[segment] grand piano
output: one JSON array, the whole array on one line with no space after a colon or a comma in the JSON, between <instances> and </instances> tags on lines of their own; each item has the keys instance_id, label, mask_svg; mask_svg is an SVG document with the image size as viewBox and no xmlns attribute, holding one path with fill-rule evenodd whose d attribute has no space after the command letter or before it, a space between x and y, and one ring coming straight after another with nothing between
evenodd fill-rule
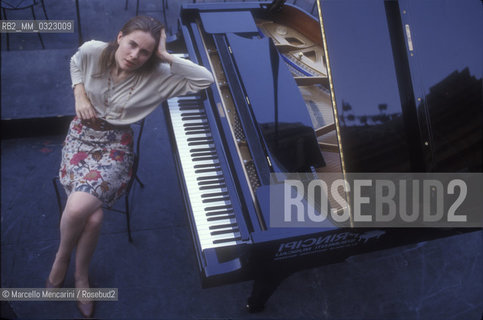
<instances>
[{"instance_id":1,"label":"grand piano","mask_svg":"<svg viewBox=\"0 0 483 320\"><path fill-rule=\"evenodd\" d=\"M176 165L203 287L217 286L240 281L254 280L253 289L245 307L251 312L261 311L270 296L284 278L302 269L340 262L354 255L475 230L470 228L353 228L330 222L318 228L277 228L270 225L270 186L277 174L302 173L307 177L342 176L349 172L481 172L482 115L481 108L481 80L471 76L464 70L451 75L443 81L458 81L465 79L472 83L466 103L470 116L465 124L470 128L464 131L453 130L450 135L465 142L454 150L442 150L446 137L431 137L451 116L452 108L437 111L431 101L437 100L437 87L426 96L427 103L415 95L411 75L411 50L407 50L403 11L396 1L378 3L379 19L386 26L383 51L391 66L388 75L381 71L380 81L394 85L386 95L390 104L379 104L375 112L364 109L365 104L376 107L357 90L352 96L344 94L351 85L346 74L348 64L356 67L362 62L348 57L341 39L353 37L350 22L335 21L333 17L349 9L347 1L317 2L321 23L302 10L283 1L267 2L182 4L179 25L182 50L192 60L214 72L215 83L208 89L198 94L168 100L164 105ZM357 84L363 91L375 84L362 81ZM354 102L342 100L345 96L356 97ZM360 76L360 70L352 70L354 77ZM365 55L362 51L351 55L356 57ZM432 121L432 126L421 124Z\"/></svg>"}]
</instances>

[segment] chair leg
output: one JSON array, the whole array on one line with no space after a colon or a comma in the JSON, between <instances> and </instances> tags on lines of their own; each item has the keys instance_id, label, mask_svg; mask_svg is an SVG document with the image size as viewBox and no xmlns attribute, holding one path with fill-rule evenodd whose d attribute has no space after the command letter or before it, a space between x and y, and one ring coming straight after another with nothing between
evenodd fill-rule
<instances>
[{"instance_id":1,"label":"chair leg","mask_svg":"<svg viewBox=\"0 0 483 320\"><path fill-rule=\"evenodd\" d=\"M41 4L46 20L49 20L47 15L45 7L44 0L41 0Z\"/></svg>"},{"instance_id":2,"label":"chair leg","mask_svg":"<svg viewBox=\"0 0 483 320\"><path fill-rule=\"evenodd\" d=\"M137 0L136 3L136 16L138 16L139 8L139 0Z\"/></svg>"},{"instance_id":3,"label":"chair leg","mask_svg":"<svg viewBox=\"0 0 483 320\"><path fill-rule=\"evenodd\" d=\"M129 9L128 8L128 0L126 0L125 3L125 10Z\"/></svg>"},{"instance_id":4,"label":"chair leg","mask_svg":"<svg viewBox=\"0 0 483 320\"><path fill-rule=\"evenodd\" d=\"M144 188L144 185L139 178L137 174L137 172L140 156L140 146L141 138L143 133L145 122L144 118L141 122L141 123L137 140L136 145L136 156L133 168L133 173L137 182L140 184L141 188Z\"/></svg>"},{"instance_id":5,"label":"chair leg","mask_svg":"<svg viewBox=\"0 0 483 320\"><path fill-rule=\"evenodd\" d=\"M135 175L135 179L139 184L141 188L144 188L144 185L136 173Z\"/></svg>"},{"instance_id":6,"label":"chair leg","mask_svg":"<svg viewBox=\"0 0 483 320\"><path fill-rule=\"evenodd\" d=\"M39 38L42 48L42 49L46 49L45 48L41 35L41 33L39 32L37 32L37 34ZM34 20L37 20L35 14L35 12L33 6L31 8L32 15Z\"/></svg>"},{"instance_id":7,"label":"chair leg","mask_svg":"<svg viewBox=\"0 0 483 320\"><path fill-rule=\"evenodd\" d=\"M79 46L82 45L83 41L83 38L81 26L81 19L79 9L79 1L77 0L75 0L76 11L76 15L78 28L78 42Z\"/></svg>"},{"instance_id":8,"label":"chair leg","mask_svg":"<svg viewBox=\"0 0 483 320\"><path fill-rule=\"evenodd\" d=\"M130 217L129 202L129 198L128 200L129 194L131 192L126 192L125 198L126 212L127 227L128 231L128 236L129 242L131 242L132 244L133 241L131 233L130 224Z\"/></svg>"},{"instance_id":9,"label":"chair leg","mask_svg":"<svg viewBox=\"0 0 483 320\"><path fill-rule=\"evenodd\" d=\"M7 51L11 50L10 49L9 33L7 33L9 32L5 33L6 37L6 41ZM5 8L2 8L3 15L3 19L7 20L6 12Z\"/></svg>"},{"instance_id":10,"label":"chair leg","mask_svg":"<svg viewBox=\"0 0 483 320\"><path fill-rule=\"evenodd\" d=\"M53 183L54 189L56 194L56 198L59 211L59 223L63 212L62 210L62 206L61 201L60 194L59 192L57 183L58 177L54 177L52 181Z\"/></svg>"}]
</instances>

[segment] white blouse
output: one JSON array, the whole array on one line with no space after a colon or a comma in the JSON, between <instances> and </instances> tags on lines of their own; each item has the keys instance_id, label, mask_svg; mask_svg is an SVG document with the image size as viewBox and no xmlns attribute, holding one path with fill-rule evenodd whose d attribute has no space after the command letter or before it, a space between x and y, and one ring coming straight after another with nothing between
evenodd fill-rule
<instances>
[{"instance_id":1,"label":"white blouse","mask_svg":"<svg viewBox=\"0 0 483 320\"><path fill-rule=\"evenodd\" d=\"M205 68L185 59L174 57L172 64L160 63L155 70L147 74L141 75L135 73L115 84L111 83L108 87L108 74L98 75L100 71L99 61L101 54L107 43L93 40L83 44L71 58L70 67L72 86L83 82L88 97L96 112L98 117L114 125L122 125L134 123L144 118L149 114L165 100L173 97L197 92L208 87L214 80L212 74Z\"/></svg>"}]
</instances>

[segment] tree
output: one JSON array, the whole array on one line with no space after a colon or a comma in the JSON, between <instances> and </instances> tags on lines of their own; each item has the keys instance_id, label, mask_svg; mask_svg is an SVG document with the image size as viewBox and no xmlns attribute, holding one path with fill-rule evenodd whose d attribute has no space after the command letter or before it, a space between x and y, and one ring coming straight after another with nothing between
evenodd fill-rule
<instances>
[{"instance_id":1,"label":"tree","mask_svg":"<svg viewBox=\"0 0 483 320\"><path fill-rule=\"evenodd\" d=\"M380 104L379 103L378 108L381 114L385 112L383 111L386 111L388 107L388 105L386 104Z\"/></svg>"}]
</instances>

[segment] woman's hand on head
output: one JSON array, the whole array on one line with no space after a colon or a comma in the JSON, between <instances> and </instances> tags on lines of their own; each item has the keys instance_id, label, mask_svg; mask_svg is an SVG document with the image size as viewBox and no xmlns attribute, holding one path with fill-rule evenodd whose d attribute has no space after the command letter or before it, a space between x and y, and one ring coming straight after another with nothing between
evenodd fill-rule
<instances>
[{"instance_id":1,"label":"woman's hand on head","mask_svg":"<svg viewBox=\"0 0 483 320\"><path fill-rule=\"evenodd\" d=\"M166 62L171 64L173 60L172 56L168 52L166 48L166 36L165 29L164 27L161 31L160 39L156 54L158 57L162 62Z\"/></svg>"},{"instance_id":2,"label":"woman's hand on head","mask_svg":"<svg viewBox=\"0 0 483 320\"><path fill-rule=\"evenodd\" d=\"M96 118L96 114L95 110L86 94L85 89L83 84L78 84L74 87L75 105L76 116L82 120L88 120Z\"/></svg>"}]
</instances>

